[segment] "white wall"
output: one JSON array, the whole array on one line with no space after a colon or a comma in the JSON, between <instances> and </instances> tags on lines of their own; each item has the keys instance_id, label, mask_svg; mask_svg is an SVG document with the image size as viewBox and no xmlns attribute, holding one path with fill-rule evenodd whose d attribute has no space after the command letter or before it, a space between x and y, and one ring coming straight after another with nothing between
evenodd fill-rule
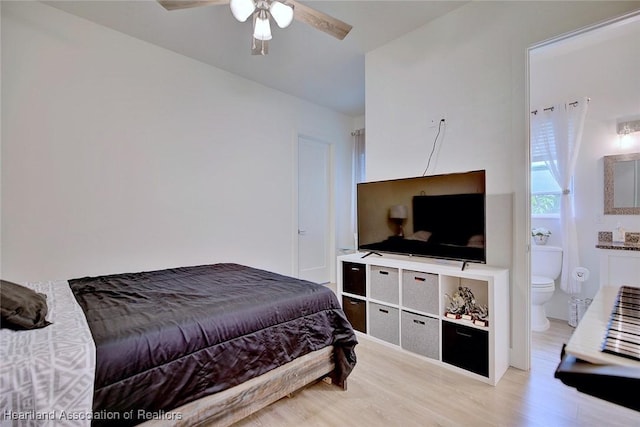
<instances>
[{"instance_id":1,"label":"white wall","mask_svg":"<svg viewBox=\"0 0 640 427\"><path fill-rule=\"evenodd\" d=\"M359 116L355 118L354 119L354 124L355 122L354 129L360 129L365 127L365 116L363 115L364 116Z\"/></svg>"},{"instance_id":2,"label":"white wall","mask_svg":"<svg viewBox=\"0 0 640 427\"><path fill-rule=\"evenodd\" d=\"M487 169L487 193L497 200L488 200L488 263L509 266L511 272L512 366L529 369L529 287L528 250L529 238L527 58L527 48L538 42L640 6L638 2L507 2L473 2L402 37L368 54L366 60L367 178L374 179L410 176L422 173L436 132L430 123L445 117L447 125L429 174L460 170Z\"/></svg>"},{"instance_id":3,"label":"white wall","mask_svg":"<svg viewBox=\"0 0 640 427\"><path fill-rule=\"evenodd\" d=\"M593 298L599 287L599 251L596 247L598 231L612 231L619 221L628 231L640 231L640 216L622 215L604 215L603 156L635 152L640 152L640 134L633 134L623 143L616 134L616 120L621 117L640 116L640 80L637 75L640 68L640 18L635 18L624 24L620 23L535 49L531 53L530 79L531 103L533 108L579 99L586 96L591 98L586 118L583 138L574 180L576 216L580 264L590 270L590 279L582 285L581 298ZM553 298L546 306L548 316L568 320L568 295L557 287ZM561 245L562 237L558 219L532 219L532 226L547 226L553 233L548 244Z\"/></svg>"},{"instance_id":4,"label":"white wall","mask_svg":"<svg viewBox=\"0 0 640 427\"><path fill-rule=\"evenodd\" d=\"M351 135L354 119L262 86L220 70L78 18L38 2L2 2L2 273L4 279L20 281L53 279L230 261L295 275L296 246L295 165L297 160L296 135L305 134L334 144L335 180L350 176ZM350 236L348 211L336 213L334 223L337 230ZM336 200L348 199L343 186L335 184Z\"/></svg>"}]
</instances>

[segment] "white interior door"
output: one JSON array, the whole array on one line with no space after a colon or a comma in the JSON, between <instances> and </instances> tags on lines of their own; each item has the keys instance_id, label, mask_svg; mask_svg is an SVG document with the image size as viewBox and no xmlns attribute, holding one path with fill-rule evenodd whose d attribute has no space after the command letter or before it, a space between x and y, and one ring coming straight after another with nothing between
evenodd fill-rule
<instances>
[{"instance_id":1,"label":"white interior door","mask_svg":"<svg viewBox=\"0 0 640 427\"><path fill-rule=\"evenodd\" d=\"M330 158L329 144L299 136L298 141L298 278L320 283L327 283L330 279L329 248L329 236Z\"/></svg>"}]
</instances>

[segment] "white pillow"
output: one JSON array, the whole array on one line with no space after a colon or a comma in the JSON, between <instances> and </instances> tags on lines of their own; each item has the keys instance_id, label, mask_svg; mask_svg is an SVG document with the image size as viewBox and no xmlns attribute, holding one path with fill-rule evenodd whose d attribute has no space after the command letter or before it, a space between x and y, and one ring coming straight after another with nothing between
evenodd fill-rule
<instances>
[{"instance_id":1,"label":"white pillow","mask_svg":"<svg viewBox=\"0 0 640 427\"><path fill-rule=\"evenodd\" d=\"M485 245L484 240L484 236L482 235L472 235L467 244L468 247L476 247L483 248Z\"/></svg>"},{"instance_id":2,"label":"white pillow","mask_svg":"<svg viewBox=\"0 0 640 427\"><path fill-rule=\"evenodd\" d=\"M431 236L432 234L431 232L422 230L415 233L411 236L407 237L408 240L417 240L427 242Z\"/></svg>"}]
</instances>

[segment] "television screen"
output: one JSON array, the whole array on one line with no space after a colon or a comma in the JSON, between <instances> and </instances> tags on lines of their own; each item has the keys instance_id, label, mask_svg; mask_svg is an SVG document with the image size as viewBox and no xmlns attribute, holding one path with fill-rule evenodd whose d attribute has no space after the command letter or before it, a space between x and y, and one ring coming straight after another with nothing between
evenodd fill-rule
<instances>
[{"instance_id":1,"label":"television screen","mask_svg":"<svg viewBox=\"0 0 640 427\"><path fill-rule=\"evenodd\" d=\"M366 252L384 252L482 263L486 263L485 232L485 170L360 183L357 188L358 250Z\"/></svg>"}]
</instances>

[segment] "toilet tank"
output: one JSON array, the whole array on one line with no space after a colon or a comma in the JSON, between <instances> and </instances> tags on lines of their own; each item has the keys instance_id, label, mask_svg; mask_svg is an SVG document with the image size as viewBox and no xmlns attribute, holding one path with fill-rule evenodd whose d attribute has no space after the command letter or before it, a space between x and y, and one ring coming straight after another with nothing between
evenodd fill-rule
<instances>
[{"instance_id":1,"label":"toilet tank","mask_svg":"<svg viewBox=\"0 0 640 427\"><path fill-rule=\"evenodd\" d=\"M540 245L533 245L531 251L531 276L542 276L554 279L558 278L560 274L562 266L562 248L554 246Z\"/></svg>"}]
</instances>

